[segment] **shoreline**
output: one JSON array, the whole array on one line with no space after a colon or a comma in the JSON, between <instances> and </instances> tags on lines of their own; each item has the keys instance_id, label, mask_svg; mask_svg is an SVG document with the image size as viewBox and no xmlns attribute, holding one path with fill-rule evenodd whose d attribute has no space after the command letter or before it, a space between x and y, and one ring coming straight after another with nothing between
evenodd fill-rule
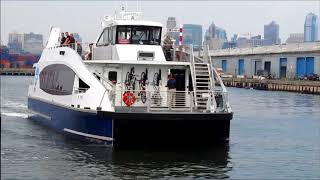
<instances>
[{"instance_id":1,"label":"shoreline","mask_svg":"<svg viewBox=\"0 0 320 180\"><path fill-rule=\"evenodd\" d=\"M320 95L320 81L297 80L280 79L274 80L266 79L260 80L256 79L238 78L222 78L223 81L226 87L236 87L241 88L262 90L273 91L283 91L300 93L311 94L315 94Z\"/></svg>"},{"instance_id":2,"label":"shoreline","mask_svg":"<svg viewBox=\"0 0 320 180\"><path fill-rule=\"evenodd\" d=\"M0 75L7 75L11 76L9 75L16 76L34 76L35 74L35 69L33 68L1 68L0 71Z\"/></svg>"}]
</instances>

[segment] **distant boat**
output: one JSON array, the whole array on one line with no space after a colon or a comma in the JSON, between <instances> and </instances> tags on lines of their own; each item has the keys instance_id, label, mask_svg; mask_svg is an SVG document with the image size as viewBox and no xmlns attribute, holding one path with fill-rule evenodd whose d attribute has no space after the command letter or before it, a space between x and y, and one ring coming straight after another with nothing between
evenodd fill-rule
<instances>
[{"instance_id":1,"label":"distant boat","mask_svg":"<svg viewBox=\"0 0 320 180\"><path fill-rule=\"evenodd\" d=\"M80 44L75 44L64 46L59 45L60 28L52 28L47 46L44 50L38 63L34 65L35 69L35 75L33 83L29 88L28 97L28 108L35 113L30 118L48 126L66 135L86 141L119 147L188 146L211 146L219 142L228 142L229 138L230 124L233 114L227 96L227 92L220 78L210 62L210 57L205 54L201 58L193 56L193 48L182 47L174 53L180 54L181 61L167 61L161 46L161 40L162 24L155 22L142 20L142 14L138 12L127 12L123 11L113 16L106 16L102 24L103 28L96 41L89 45L89 50L85 55L78 51ZM175 79L175 89L166 89L168 75L173 75ZM216 87L216 82L221 85Z\"/></svg>"}]
</instances>

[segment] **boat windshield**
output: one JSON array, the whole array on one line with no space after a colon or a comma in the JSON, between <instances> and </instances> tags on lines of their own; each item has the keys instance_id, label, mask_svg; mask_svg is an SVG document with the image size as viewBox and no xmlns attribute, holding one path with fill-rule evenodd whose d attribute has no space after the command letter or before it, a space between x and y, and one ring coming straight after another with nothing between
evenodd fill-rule
<instances>
[{"instance_id":1,"label":"boat windshield","mask_svg":"<svg viewBox=\"0 0 320 180\"><path fill-rule=\"evenodd\" d=\"M116 36L117 42L115 43L120 44L132 44L151 45L160 45L161 39L161 27L147 26L117 26L117 38Z\"/></svg>"}]
</instances>

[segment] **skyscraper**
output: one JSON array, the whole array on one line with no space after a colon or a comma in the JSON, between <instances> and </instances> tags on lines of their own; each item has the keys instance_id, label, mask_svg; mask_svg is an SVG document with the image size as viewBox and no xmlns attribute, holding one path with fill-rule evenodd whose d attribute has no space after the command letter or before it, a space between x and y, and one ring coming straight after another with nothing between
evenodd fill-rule
<instances>
[{"instance_id":1,"label":"skyscraper","mask_svg":"<svg viewBox=\"0 0 320 180\"><path fill-rule=\"evenodd\" d=\"M171 31L176 28L177 24L176 26L176 21L175 17L168 17L166 28L167 28L167 31Z\"/></svg>"},{"instance_id":2,"label":"skyscraper","mask_svg":"<svg viewBox=\"0 0 320 180\"><path fill-rule=\"evenodd\" d=\"M203 45L202 44L202 27L201 25L191 24L184 24L183 27L183 44L186 45L193 44L194 47Z\"/></svg>"},{"instance_id":3,"label":"skyscraper","mask_svg":"<svg viewBox=\"0 0 320 180\"><path fill-rule=\"evenodd\" d=\"M208 39L214 38L221 39L227 39L226 31L224 29L217 26L216 26L213 22L206 31L205 38Z\"/></svg>"},{"instance_id":4,"label":"skyscraper","mask_svg":"<svg viewBox=\"0 0 320 180\"><path fill-rule=\"evenodd\" d=\"M319 21L317 15L313 14L314 13L310 13L306 16L304 26L304 41L307 42L312 42L318 40L318 32L319 24L316 24L320 22Z\"/></svg>"},{"instance_id":5,"label":"skyscraper","mask_svg":"<svg viewBox=\"0 0 320 180\"><path fill-rule=\"evenodd\" d=\"M32 32L30 33L26 33L23 35L24 39L23 44L23 49L26 53L27 52L34 54L41 54L41 53L43 49L43 35L39 34L36 34Z\"/></svg>"},{"instance_id":6,"label":"skyscraper","mask_svg":"<svg viewBox=\"0 0 320 180\"><path fill-rule=\"evenodd\" d=\"M216 31L216 27L214 23L212 21L212 24L211 24L206 32L206 39L215 38Z\"/></svg>"},{"instance_id":7,"label":"skyscraper","mask_svg":"<svg viewBox=\"0 0 320 180\"><path fill-rule=\"evenodd\" d=\"M227 37L226 32L224 29L217 27L216 26L215 35L216 33L216 38L221 39L225 39L226 41Z\"/></svg>"},{"instance_id":8,"label":"skyscraper","mask_svg":"<svg viewBox=\"0 0 320 180\"><path fill-rule=\"evenodd\" d=\"M270 45L279 44L281 43L279 36L279 25L274 21L272 21L272 22L266 25L264 25L264 37L266 45Z\"/></svg>"},{"instance_id":9,"label":"skyscraper","mask_svg":"<svg viewBox=\"0 0 320 180\"><path fill-rule=\"evenodd\" d=\"M14 33L9 33L9 36L8 45L10 53L18 53L18 54L22 52L22 46L23 36L22 34Z\"/></svg>"},{"instance_id":10,"label":"skyscraper","mask_svg":"<svg viewBox=\"0 0 320 180\"><path fill-rule=\"evenodd\" d=\"M217 26L212 22L212 23L206 31L205 37L205 41L204 43L209 46L210 49L221 49L224 45L225 42L227 42L227 38L226 31L224 29Z\"/></svg>"}]
</instances>

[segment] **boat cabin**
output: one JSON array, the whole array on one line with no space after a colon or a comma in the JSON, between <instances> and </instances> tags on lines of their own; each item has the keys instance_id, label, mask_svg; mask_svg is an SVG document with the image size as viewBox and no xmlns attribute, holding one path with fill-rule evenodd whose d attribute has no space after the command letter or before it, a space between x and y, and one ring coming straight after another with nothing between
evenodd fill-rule
<instances>
[{"instance_id":1,"label":"boat cabin","mask_svg":"<svg viewBox=\"0 0 320 180\"><path fill-rule=\"evenodd\" d=\"M102 24L102 29L95 42L91 44L90 49L91 55L91 59L84 59L81 52L67 53L67 49L62 50L61 45L58 46L59 52L59 60L62 56L66 59L71 58L77 58L81 59L81 63L77 65L71 63L74 71L84 64L87 72L94 76L105 88L111 91L109 93L113 103L112 105L116 111L131 111L134 109L139 111L162 110L181 110L186 111L203 110L212 112L216 110L218 105L223 103L215 99L215 95L219 92L215 91L215 81L220 81L214 73L213 67L207 62L205 62L200 58L193 55L193 48L182 47L179 51L180 61L167 61L161 44L162 24L156 22L140 20L140 13L132 13L122 12L119 17L116 16L112 17L106 16ZM79 94L89 92L91 87L96 87L93 81L86 76L84 72L76 73L75 71L74 88L82 89L81 91L73 91ZM169 76L173 76L175 80L174 91L167 87ZM56 30L55 34L55 38L60 35L60 31L53 28L52 33ZM77 44L70 49L77 50ZM52 44L50 40L47 47ZM89 87L84 91L84 87ZM223 96L220 92L219 96Z\"/></svg>"}]
</instances>

